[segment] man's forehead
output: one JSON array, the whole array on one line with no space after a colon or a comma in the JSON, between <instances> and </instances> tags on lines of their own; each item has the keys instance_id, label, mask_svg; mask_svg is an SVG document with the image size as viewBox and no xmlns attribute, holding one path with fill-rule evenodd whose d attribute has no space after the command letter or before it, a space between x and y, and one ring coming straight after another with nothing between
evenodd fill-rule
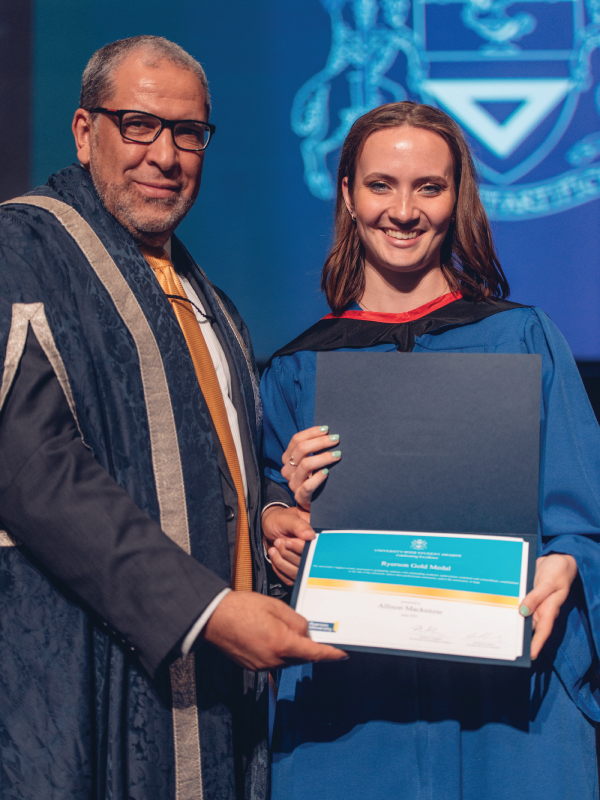
<instances>
[{"instance_id":1,"label":"man's forehead","mask_svg":"<svg viewBox=\"0 0 600 800\"><path fill-rule=\"evenodd\" d=\"M178 106L196 106L203 111L206 107L206 97L204 88L199 78L194 72L167 59L150 56L143 52L130 54L114 71L112 77L112 90L110 102L124 108L124 104L144 101L152 105L170 103Z\"/></svg>"}]
</instances>

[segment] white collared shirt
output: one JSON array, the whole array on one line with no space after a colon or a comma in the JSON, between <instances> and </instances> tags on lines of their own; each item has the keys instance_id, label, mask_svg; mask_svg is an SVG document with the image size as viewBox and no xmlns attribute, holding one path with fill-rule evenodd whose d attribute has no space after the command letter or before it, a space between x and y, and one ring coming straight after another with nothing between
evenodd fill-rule
<instances>
[{"instance_id":1,"label":"white collared shirt","mask_svg":"<svg viewBox=\"0 0 600 800\"><path fill-rule=\"evenodd\" d=\"M248 504L248 492L242 445L237 411L233 403L232 394L231 377L227 358L210 322L200 313L206 311L198 296L189 282L183 275L177 274L180 280L187 297L193 303L192 308L206 343L214 365L223 397L240 467L244 490L246 505ZM169 239L164 248L171 259L171 239Z\"/></svg>"},{"instance_id":2,"label":"white collared shirt","mask_svg":"<svg viewBox=\"0 0 600 800\"><path fill-rule=\"evenodd\" d=\"M206 343L214 365L223 397L237 455L243 484L246 506L248 506L248 493L247 480L237 411L233 402L232 393L231 376L227 358L210 322L203 315L205 309L198 296L189 282L183 275L177 274L188 299L193 303L192 308ZM196 639L221 601L231 590L227 587L214 598L191 628L183 641L181 648L182 655L188 655ZM171 260L171 238L163 247Z\"/></svg>"}]
</instances>

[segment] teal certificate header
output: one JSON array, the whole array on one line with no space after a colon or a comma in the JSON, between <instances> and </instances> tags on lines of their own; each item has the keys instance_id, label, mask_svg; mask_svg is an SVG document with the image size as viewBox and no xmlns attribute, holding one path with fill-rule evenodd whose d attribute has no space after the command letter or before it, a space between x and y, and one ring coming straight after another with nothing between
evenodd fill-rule
<instances>
[{"instance_id":1,"label":"teal certificate header","mask_svg":"<svg viewBox=\"0 0 600 800\"><path fill-rule=\"evenodd\" d=\"M516 539L470 536L452 537L429 535L346 532L325 532L319 536L310 571L311 578L434 587L441 589L466 591L515 597L519 596L521 576L522 541Z\"/></svg>"}]
</instances>

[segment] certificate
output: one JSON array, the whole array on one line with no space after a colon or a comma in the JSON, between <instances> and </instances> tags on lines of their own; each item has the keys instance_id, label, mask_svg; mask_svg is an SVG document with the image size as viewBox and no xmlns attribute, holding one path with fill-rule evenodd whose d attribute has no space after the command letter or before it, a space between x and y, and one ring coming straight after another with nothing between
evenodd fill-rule
<instances>
[{"instance_id":1,"label":"certificate","mask_svg":"<svg viewBox=\"0 0 600 800\"><path fill-rule=\"evenodd\" d=\"M296 610L308 620L310 636L316 641L336 645L342 648L455 659L529 664L528 653L524 654L525 620L519 612L519 603L526 593L528 580L530 537L465 534L353 530L321 531L306 550L294 600Z\"/></svg>"}]
</instances>

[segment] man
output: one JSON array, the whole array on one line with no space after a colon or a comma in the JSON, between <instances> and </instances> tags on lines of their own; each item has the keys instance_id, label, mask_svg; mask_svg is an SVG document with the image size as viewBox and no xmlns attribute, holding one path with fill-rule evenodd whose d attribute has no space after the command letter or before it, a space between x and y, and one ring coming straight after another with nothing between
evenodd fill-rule
<instances>
[{"instance_id":1,"label":"man","mask_svg":"<svg viewBox=\"0 0 600 800\"><path fill-rule=\"evenodd\" d=\"M81 103L72 127L80 164L53 175L47 185L0 208L0 340L4 361L0 397L0 518L5 528L0 549L0 736L3 747L0 777L1 798L48 800L104 797L143 800L266 798L266 673L257 671L291 661L340 657L339 652L308 640L305 621L278 600L262 596L266 583L259 530L259 476L255 453L261 417L248 331L228 298L211 285L173 233L197 197L206 147L211 134L208 88L202 68L181 48L161 38L144 36L109 44L93 56L83 75ZM270 511L271 525L283 532L304 526L289 508Z\"/></svg>"}]
</instances>

